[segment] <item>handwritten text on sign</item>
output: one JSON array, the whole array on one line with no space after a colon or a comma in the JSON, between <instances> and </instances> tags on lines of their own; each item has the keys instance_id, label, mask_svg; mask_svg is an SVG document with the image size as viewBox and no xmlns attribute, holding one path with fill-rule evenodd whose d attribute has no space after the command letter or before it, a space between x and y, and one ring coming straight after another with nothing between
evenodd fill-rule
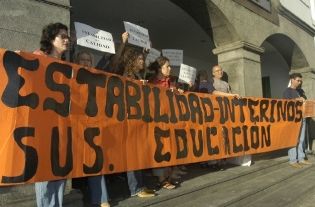
<instances>
[{"instance_id":1,"label":"handwritten text on sign","mask_svg":"<svg viewBox=\"0 0 315 207\"><path fill-rule=\"evenodd\" d=\"M162 52L163 56L168 57L170 61L170 65L175 66L180 66L183 62L183 50L167 49L163 49Z\"/></svg>"},{"instance_id":2,"label":"handwritten text on sign","mask_svg":"<svg viewBox=\"0 0 315 207\"><path fill-rule=\"evenodd\" d=\"M189 83L193 84L195 83L196 75L197 71L196 68L183 64L181 64L180 69L178 80L180 82L185 83Z\"/></svg>"},{"instance_id":3,"label":"handwritten text on sign","mask_svg":"<svg viewBox=\"0 0 315 207\"><path fill-rule=\"evenodd\" d=\"M77 39L77 44L86 47L101 51L110 53L115 54L115 47L111 33L106 32L92 27L83 23L75 22L76 35Z\"/></svg>"},{"instance_id":4,"label":"handwritten text on sign","mask_svg":"<svg viewBox=\"0 0 315 207\"><path fill-rule=\"evenodd\" d=\"M128 42L131 44L150 49L151 47L148 30L147 29L137 25L133 24L129 22L124 22L125 29L129 34Z\"/></svg>"},{"instance_id":5,"label":"handwritten text on sign","mask_svg":"<svg viewBox=\"0 0 315 207\"><path fill-rule=\"evenodd\" d=\"M142 83L93 69L86 69L74 64L40 56L24 53L18 54L0 49L0 108L1 112L0 121L0 184L3 185L86 176L182 164L270 151L296 145L302 114L302 102L290 100L250 98L234 99L194 93L177 94L169 90Z\"/></svg>"}]
</instances>

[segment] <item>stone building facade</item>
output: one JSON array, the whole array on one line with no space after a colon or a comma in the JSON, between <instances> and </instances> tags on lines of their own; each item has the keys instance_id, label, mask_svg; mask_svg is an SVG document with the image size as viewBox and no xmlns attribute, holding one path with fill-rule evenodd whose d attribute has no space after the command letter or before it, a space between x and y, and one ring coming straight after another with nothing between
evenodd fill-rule
<instances>
[{"instance_id":1,"label":"stone building facade","mask_svg":"<svg viewBox=\"0 0 315 207\"><path fill-rule=\"evenodd\" d=\"M275 98L280 97L288 82L289 72L295 71L303 74L303 87L309 99L315 99L315 49L314 42L315 30L314 25L292 11L290 6L279 0L170 0L163 0L175 5L186 12L202 29L208 36L211 42L209 44L212 58L223 67L228 76L229 82L234 91L243 96L261 96ZM76 7L85 0L0 0L0 47L12 50L19 50L32 51L39 47L39 40L42 27L50 22L61 22L70 26L72 13L76 11ZM34 194L32 184L20 187L7 187L0 189L0 206L35 206ZM306 1L308 4L299 5L306 2L301 0L296 3L311 14L312 0ZM91 4L105 7L105 3L91 0ZM79 199L75 194L67 198ZM136 4L142 0L134 0ZM314 138L314 132L309 135ZM70 195L68 190L66 195Z\"/></svg>"}]
</instances>

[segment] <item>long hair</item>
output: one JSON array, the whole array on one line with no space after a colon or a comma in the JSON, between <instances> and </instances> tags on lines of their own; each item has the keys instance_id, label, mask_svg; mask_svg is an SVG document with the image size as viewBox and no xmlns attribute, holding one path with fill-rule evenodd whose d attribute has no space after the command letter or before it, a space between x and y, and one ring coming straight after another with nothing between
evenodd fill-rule
<instances>
[{"instance_id":1,"label":"long hair","mask_svg":"<svg viewBox=\"0 0 315 207\"><path fill-rule=\"evenodd\" d=\"M134 48L128 47L127 49L126 47L120 61L120 69L119 74L126 73L133 73L138 70L135 68L137 67L136 64L137 58L142 55L144 59L144 54L140 51ZM145 61L142 62L144 62L143 69L145 69Z\"/></svg>"},{"instance_id":2,"label":"long hair","mask_svg":"<svg viewBox=\"0 0 315 207\"><path fill-rule=\"evenodd\" d=\"M159 72L159 69L161 69L163 65L167 62L169 62L169 59L167 57L161 56L159 57L153 62L149 65L148 69L155 72L155 76L157 76Z\"/></svg>"},{"instance_id":3,"label":"long hair","mask_svg":"<svg viewBox=\"0 0 315 207\"><path fill-rule=\"evenodd\" d=\"M64 30L68 31L68 27L65 25L61 23L51 23L44 27L42 31L42 34L40 42L40 50L46 53L46 54L50 54L53 48L53 46L51 42L52 41L55 39L58 34L60 30Z\"/></svg>"}]
</instances>

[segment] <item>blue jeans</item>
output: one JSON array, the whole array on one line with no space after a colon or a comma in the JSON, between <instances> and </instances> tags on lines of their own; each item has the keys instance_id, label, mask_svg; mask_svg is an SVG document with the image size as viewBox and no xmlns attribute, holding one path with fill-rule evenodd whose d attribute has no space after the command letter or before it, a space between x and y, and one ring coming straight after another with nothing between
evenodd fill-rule
<instances>
[{"instance_id":1,"label":"blue jeans","mask_svg":"<svg viewBox=\"0 0 315 207\"><path fill-rule=\"evenodd\" d=\"M127 174L128 184L131 195L132 196L136 195L139 192L143 189L143 183L142 170L139 170L135 171L131 171L127 172Z\"/></svg>"},{"instance_id":2,"label":"blue jeans","mask_svg":"<svg viewBox=\"0 0 315 207\"><path fill-rule=\"evenodd\" d=\"M100 176L95 176L89 177L87 178L90 198L92 204L96 204L100 205L100 204L108 202L108 197L106 185L104 176L102 175L98 175Z\"/></svg>"},{"instance_id":3,"label":"blue jeans","mask_svg":"<svg viewBox=\"0 0 315 207\"><path fill-rule=\"evenodd\" d=\"M51 181L39 182L35 183L36 200L37 204L38 207L62 207L63 198L65 187L66 180L64 179L62 180Z\"/></svg>"},{"instance_id":4,"label":"blue jeans","mask_svg":"<svg viewBox=\"0 0 315 207\"><path fill-rule=\"evenodd\" d=\"M303 119L302 122L299 137L298 141L297 146L288 150L289 162L292 163L298 163L296 162L300 161L304 160L305 156L304 150L305 134L306 119Z\"/></svg>"}]
</instances>

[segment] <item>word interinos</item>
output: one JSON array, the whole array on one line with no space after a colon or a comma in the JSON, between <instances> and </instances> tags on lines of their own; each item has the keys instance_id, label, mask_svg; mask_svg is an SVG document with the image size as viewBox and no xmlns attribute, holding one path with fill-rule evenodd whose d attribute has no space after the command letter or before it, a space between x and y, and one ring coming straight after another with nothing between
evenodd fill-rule
<instances>
[{"instance_id":1,"label":"word interinos","mask_svg":"<svg viewBox=\"0 0 315 207\"><path fill-rule=\"evenodd\" d=\"M235 99L204 94L192 93L177 94L170 90L135 81L93 69L87 69L77 65L49 58L26 53L19 54L1 49L0 54L0 108L1 112L0 125L0 185L7 185L85 176L175 165L271 151L296 145L302 117L302 103L291 100L249 98Z\"/></svg>"}]
</instances>

